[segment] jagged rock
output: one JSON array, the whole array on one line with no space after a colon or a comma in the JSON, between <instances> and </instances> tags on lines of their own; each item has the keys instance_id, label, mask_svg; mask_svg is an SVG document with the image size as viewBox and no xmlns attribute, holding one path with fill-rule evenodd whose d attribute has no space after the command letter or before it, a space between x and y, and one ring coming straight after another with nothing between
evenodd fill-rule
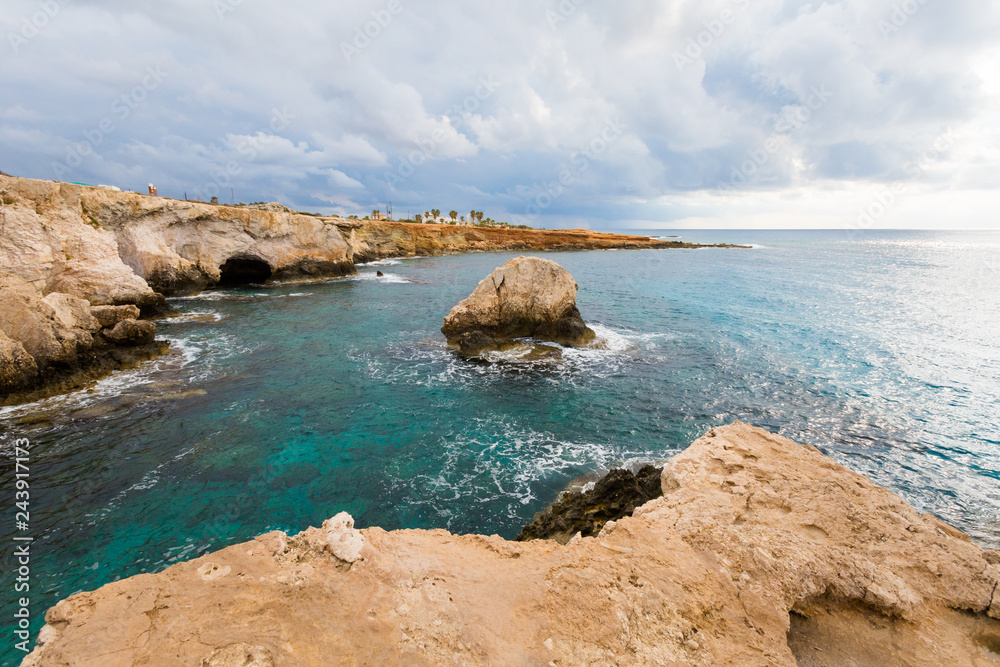
<instances>
[{"instance_id":1,"label":"jagged rock","mask_svg":"<svg viewBox=\"0 0 1000 667\"><path fill-rule=\"evenodd\" d=\"M313 527L294 539L277 531L153 574L139 575L68 597L48 611L39 646L23 665L100 664L108 666L198 664L210 656L266 656L283 665L374 664L531 664L796 666L801 665L991 665L988 651L1000 644L1000 622L995 620L1000 566L961 533L822 455L818 450L737 422L712 431L665 465L661 478L664 494L603 527L598 537L578 537L565 546L549 540L509 542L495 536L455 535L446 531L362 529L365 556L349 566L327 547L327 530ZM343 519L340 529L355 530Z\"/></svg>"},{"instance_id":2,"label":"jagged rock","mask_svg":"<svg viewBox=\"0 0 1000 667\"><path fill-rule=\"evenodd\" d=\"M99 331L103 325L92 313L90 303L81 298L66 294L54 292L45 296L42 301L45 306L42 311L61 326L68 329L76 328L93 333Z\"/></svg>"},{"instance_id":3,"label":"jagged rock","mask_svg":"<svg viewBox=\"0 0 1000 667\"><path fill-rule=\"evenodd\" d=\"M139 320L127 319L118 323L111 330L105 330L103 335L110 341L118 345L131 346L144 345L152 342L155 337L156 327L152 322Z\"/></svg>"},{"instance_id":4,"label":"jagged rock","mask_svg":"<svg viewBox=\"0 0 1000 667\"><path fill-rule=\"evenodd\" d=\"M582 492L566 492L552 505L536 515L531 523L524 527L516 539L522 541L537 539L550 539L565 544L578 533L583 537L589 537L599 534L606 524L631 514L638 507L662 495L660 479L662 469L646 464L636 474L624 469L614 469L595 483L592 489Z\"/></svg>"},{"instance_id":5,"label":"jagged rock","mask_svg":"<svg viewBox=\"0 0 1000 667\"><path fill-rule=\"evenodd\" d=\"M295 213L283 207L233 207L181 201L88 188L80 194L82 203L103 228L115 235L123 261L157 291L170 296L196 293L208 287L255 283L267 280L351 273L355 271L346 243L336 224L331 220Z\"/></svg>"},{"instance_id":6,"label":"jagged rock","mask_svg":"<svg viewBox=\"0 0 1000 667\"><path fill-rule=\"evenodd\" d=\"M264 647L247 643L231 644L231 645L213 651L206 655L200 663L201 667L274 667L275 663L272 654Z\"/></svg>"},{"instance_id":7,"label":"jagged rock","mask_svg":"<svg viewBox=\"0 0 1000 667\"><path fill-rule=\"evenodd\" d=\"M134 305L123 305L121 306L95 306L91 307L91 313L98 321L102 328L114 327L118 323L128 319L138 319L140 316L140 309Z\"/></svg>"},{"instance_id":8,"label":"jagged rock","mask_svg":"<svg viewBox=\"0 0 1000 667\"><path fill-rule=\"evenodd\" d=\"M44 294L59 292L82 298L93 304L111 304L134 303L142 306L157 303L159 298L141 277L137 276L119 255L119 246L116 236L104 227L82 200L82 193L89 189L78 185L20 178L0 177L0 188L17 202L5 208L4 242L0 245L0 267L34 284Z\"/></svg>"},{"instance_id":9,"label":"jagged rock","mask_svg":"<svg viewBox=\"0 0 1000 667\"><path fill-rule=\"evenodd\" d=\"M553 261L534 257L520 257L508 261L480 283L470 296L454 307L445 319L442 329L450 344L457 346L464 354L474 354L486 349L499 349L514 338L531 337L538 340L555 342L567 346L580 346L594 339L594 332L585 325L576 306L575 299L578 287L570 273Z\"/></svg>"},{"instance_id":10,"label":"jagged rock","mask_svg":"<svg viewBox=\"0 0 1000 667\"><path fill-rule=\"evenodd\" d=\"M21 343L28 354L32 356L40 369L53 364L71 364L76 361L79 346L86 343L90 337L87 331L64 326L54 320L54 308L44 301L38 288L17 276L4 274L0 276L0 329L10 338ZM69 318L73 316L61 313Z\"/></svg>"},{"instance_id":11,"label":"jagged rock","mask_svg":"<svg viewBox=\"0 0 1000 667\"><path fill-rule=\"evenodd\" d=\"M155 326L152 322L129 319L119 322L112 328L103 327L95 312L109 322L123 315L139 315L137 306L90 306L89 302L76 296L55 292L43 296L40 288L15 275L0 273L0 404L39 399L56 392L73 390L118 368L128 367L162 353L165 345L154 344Z\"/></svg>"},{"instance_id":12,"label":"jagged rock","mask_svg":"<svg viewBox=\"0 0 1000 667\"><path fill-rule=\"evenodd\" d=\"M10 338L0 330L0 392L11 392L31 385L36 381L38 374L37 365L32 357L26 351L21 343Z\"/></svg>"},{"instance_id":13,"label":"jagged rock","mask_svg":"<svg viewBox=\"0 0 1000 667\"><path fill-rule=\"evenodd\" d=\"M347 512L342 512L325 521L320 530L312 529L303 532L301 538L321 549L327 549L339 560L349 563L353 563L362 558L362 550L365 544L364 538L360 531L354 528L354 519Z\"/></svg>"}]
</instances>

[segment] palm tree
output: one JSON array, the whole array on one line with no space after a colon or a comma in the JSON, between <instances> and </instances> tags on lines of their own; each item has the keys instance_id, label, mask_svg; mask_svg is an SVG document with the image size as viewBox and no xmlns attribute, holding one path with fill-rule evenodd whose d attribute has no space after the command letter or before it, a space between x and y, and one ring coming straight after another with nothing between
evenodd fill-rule
<instances>
[{"instance_id":1,"label":"palm tree","mask_svg":"<svg viewBox=\"0 0 1000 667\"><path fill-rule=\"evenodd\" d=\"M415 221L418 223L422 223L422 217L423 217L420 213L416 213L418 214L415 214Z\"/></svg>"},{"instance_id":2,"label":"palm tree","mask_svg":"<svg viewBox=\"0 0 1000 667\"><path fill-rule=\"evenodd\" d=\"M478 222L481 223L484 215L482 211L477 211L476 213L476 217Z\"/></svg>"},{"instance_id":3,"label":"palm tree","mask_svg":"<svg viewBox=\"0 0 1000 667\"><path fill-rule=\"evenodd\" d=\"M469 221L472 222L474 221L476 212L474 211L476 210L471 210L469 216Z\"/></svg>"},{"instance_id":4,"label":"palm tree","mask_svg":"<svg viewBox=\"0 0 1000 667\"><path fill-rule=\"evenodd\" d=\"M453 210L449 212L449 215L453 222L456 221L456 220L458 216L458 212L454 210Z\"/></svg>"},{"instance_id":5,"label":"palm tree","mask_svg":"<svg viewBox=\"0 0 1000 667\"><path fill-rule=\"evenodd\" d=\"M371 217L372 219L376 219L379 215L379 213L380 213L378 209L376 209L372 211Z\"/></svg>"},{"instance_id":6,"label":"palm tree","mask_svg":"<svg viewBox=\"0 0 1000 667\"><path fill-rule=\"evenodd\" d=\"M440 217L441 213L442 212L438 209L432 209L431 212L432 215L436 222Z\"/></svg>"}]
</instances>

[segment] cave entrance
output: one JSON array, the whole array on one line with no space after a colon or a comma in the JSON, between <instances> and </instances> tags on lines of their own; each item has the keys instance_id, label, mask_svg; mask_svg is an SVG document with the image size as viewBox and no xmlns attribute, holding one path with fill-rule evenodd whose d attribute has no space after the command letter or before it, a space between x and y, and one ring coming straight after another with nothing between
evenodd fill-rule
<instances>
[{"instance_id":1,"label":"cave entrance","mask_svg":"<svg viewBox=\"0 0 1000 667\"><path fill-rule=\"evenodd\" d=\"M232 287L253 284L262 284L272 276L272 270L268 263L256 258L241 258L233 257L220 266L220 274L219 287Z\"/></svg>"}]
</instances>

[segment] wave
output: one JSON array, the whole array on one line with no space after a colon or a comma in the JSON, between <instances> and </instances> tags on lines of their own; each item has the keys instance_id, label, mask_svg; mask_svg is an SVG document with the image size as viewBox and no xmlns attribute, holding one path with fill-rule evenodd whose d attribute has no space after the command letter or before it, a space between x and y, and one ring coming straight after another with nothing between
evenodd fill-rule
<instances>
[{"instance_id":1,"label":"wave","mask_svg":"<svg viewBox=\"0 0 1000 667\"><path fill-rule=\"evenodd\" d=\"M159 324L167 325L172 324L199 323L213 323L221 321L224 317L221 313L211 312L189 312L184 313L164 319Z\"/></svg>"},{"instance_id":2,"label":"wave","mask_svg":"<svg viewBox=\"0 0 1000 667\"><path fill-rule=\"evenodd\" d=\"M423 506L442 518L449 529L464 518L452 512L456 501L471 497L500 510L500 517L513 527L523 524L523 506L539 499L539 493L547 494L554 478L558 486L563 486L586 470L631 466L630 461L650 461L641 452L607 443L561 439L550 433L522 425L515 418L493 416L472 419L466 427L455 433L442 437L434 451L438 452L435 472L415 475L405 473L413 462L410 458L393 462L389 470L396 492L402 491L408 505Z\"/></svg>"},{"instance_id":3,"label":"wave","mask_svg":"<svg viewBox=\"0 0 1000 667\"><path fill-rule=\"evenodd\" d=\"M90 385L69 393L53 396L30 403L0 408L0 422L30 419L31 423L51 421L68 422L77 418L100 417L114 414L120 409L145 400L166 397L184 398L188 394L184 391L193 385L203 382L219 374L224 361L254 351L252 346L238 344L235 336L227 334L214 334L203 339L162 337L171 346L167 353L133 368L116 371Z\"/></svg>"},{"instance_id":4,"label":"wave","mask_svg":"<svg viewBox=\"0 0 1000 667\"><path fill-rule=\"evenodd\" d=\"M369 262L359 263L355 264L356 267L381 266L393 266L400 265L402 262L400 258L386 258Z\"/></svg>"},{"instance_id":5,"label":"wave","mask_svg":"<svg viewBox=\"0 0 1000 667\"><path fill-rule=\"evenodd\" d=\"M414 281L397 274L386 273L379 277L376 273L367 272L346 276L346 280L363 281L368 280L372 280L390 284L413 284Z\"/></svg>"},{"instance_id":6,"label":"wave","mask_svg":"<svg viewBox=\"0 0 1000 667\"><path fill-rule=\"evenodd\" d=\"M180 301L205 301L228 300L242 300L272 298L286 298L312 296L315 293L309 292L297 292L286 294L256 294L250 293L242 294L233 292L221 291L207 291L194 295L175 297L170 297L167 302Z\"/></svg>"}]
</instances>

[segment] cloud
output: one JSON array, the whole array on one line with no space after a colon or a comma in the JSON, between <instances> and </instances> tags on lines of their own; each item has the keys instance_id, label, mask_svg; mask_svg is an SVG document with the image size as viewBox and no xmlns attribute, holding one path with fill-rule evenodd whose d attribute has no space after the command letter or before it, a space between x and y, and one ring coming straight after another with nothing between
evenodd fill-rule
<instances>
[{"instance_id":1,"label":"cloud","mask_svg":"<svg viewBox=\"0 0 1000 667\"><path fill-rule=\"evenodd\" d=\"M907 199L943 207L947 193L969 191L969 201L985 202L1000 173L1000 132L993 121L1000 109L1000 53L993 44L1000 24L1000 7L975 0L909 0L887 4L853 0L818 2L776 0L640 1L612 6L600 3L514 0L501 5L393 0L328 3L311 0L278 7L239 0L167 0L153 4L108 0L53 0L43 21L35 0L7 0L1 10L0 169L21 175L142 188L150 181L171 197L231 189L243 200L278 199L297 209L362 214L375 208L483 210L493 219L530 218L535 225L602 226L761 223L766 213L747 214L747 201L766 201L771 214L809 226L850 225L858 216L855 193L904 181L913 187ZM944 220L945 210L936 215L883 217L884 224L914 224L908 220ZM945 132L955 141L910 176ZM977 225L978 206L947 218L963 226ZM558 184L562 170L583 163L565 184ZM623 129L609 140L603 136L610 122ZM149 71L164 73L156 85L149 85Z\"/></svg>"}]
</instances>

